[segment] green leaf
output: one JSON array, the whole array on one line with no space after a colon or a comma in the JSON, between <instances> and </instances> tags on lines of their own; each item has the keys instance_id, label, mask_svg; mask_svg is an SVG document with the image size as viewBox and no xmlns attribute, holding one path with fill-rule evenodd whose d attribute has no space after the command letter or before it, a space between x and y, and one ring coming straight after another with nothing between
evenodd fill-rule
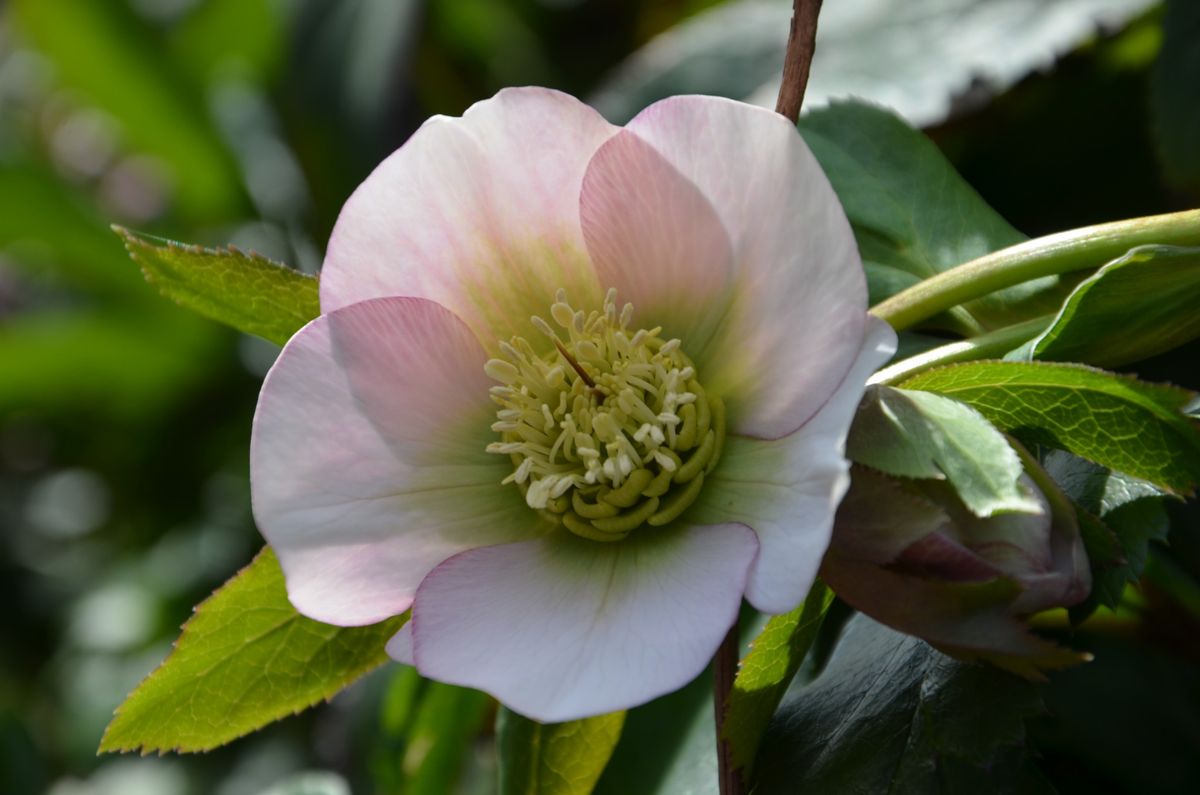
<instances>
[{"instance_id":1,"label":"green leaf","mask_svg":"<svg viewBox=\"0 0 1200 795\"><path fill-rule=\"evenodd\" d=\"M372 626L345 628L322 624L299 615L287 600L283 574L273 552L268 546L245 568L197 608L165 662L144 680L118 709L101 742L99 751L189 752L210 750L329 698L388 659L383 646L407 620L407 614Z\"/></svg>"},{"instance_id":2,"label":"green leaf","mask_svg":"<svg viewBox=\"0 0 1200 795\"><path fill-rule=\"evenodd\" d=\"M840 0L822 9L816 47L821 55L814 60L806 94L808 104L819 105L834 97L855 96L890 105L919 126L941 122L951 113L955 100L968 94L972 100L1002 91L1094 35L1098 26L1110 31L1152 4L1154 0L1073 0L1068 14L1059 4L1033 0L909 0L903 3L880 3L875 0ZM766 104L775 101L793 4L788 0L744 0L716 5L661 35L626 60L590 100L607 116L622 123L651 102L668 96L691 93L714 94Z\"/></svg>"},{"instance_id":3,"label":"green leaf","mask_svg":"<svg viewBox=\"0 0 1200 795\"><path fill-rule=\"evenodd\" d=\"M122 136L135 150L155 156L170 173L170 184L181 208L196 218L228 217L246 204L236 165L205 110L207 103L203 92L178 69L156 35L124 2L95 2L91 0L14 0L13 9L19 28L39 51L53 63L56 79L87 103L104 110L119 122Z\"/></svg>"},{"instance_id":4,"label":"green leaf","mask_svg":"<svg viewBox=\"0 0 1200 795\"><path fill-rule=\"evenodd\" d=\"M472 741L484 724L492 702L489 696L479 691L434 682L426 682L413 720L406 733L406 745L401 764L401 785L397 790L408 795L443 795L454 790L463 770L465 757L470 753Z\"/></svg>"},{"instance_id":5,"label":"green leaf","mask_svg":"<svg viewBox=\"0 0 1200 795\"><path fill-rule=\"evenodd\" d=\"M664 795L718 795L716 740L712 698L712 671L710 667L684 688L628 712L619 742L594 791L599 795L629 795L633 793L660 793Z\"/></svg>"},{"instance_id":6,"label":"green leaf","mask_svg":"<svg viewBox=\"0 0 1200 795\"><path fill-rule=\"evenodd\" d=\"M1024 495L1017 485L1022 472L1021 462L1004 437L976 410L958 401L930 393L882 387L869 387L858 410L847 443L847 455L853 461L893 475L923 479L947 479L967 507L976 515L986 517L999 512L1036 510L1038 506Z\"/></svg>"},{"instance_id":7,"label":"green leaf","mask_svg":"<svg viewBox=\"0 0 1200 795\"><path fill-rule=\"evenodd\" d=\"M502 707L499 713L497 723L501 795L587 795L592 792L613 752L620 736L626 713L622 711L564 723L541 724Z\"/></svg>"},{"instance_id":8,"label":"green leaf","mask_svg":"<svg viewBox=\"0 0 1200 795\"><path fill-rule=\"evenodd\" d=\"M1200 83L1200 5L1193 0L1168 0L1163 25L1164 37L1161 51L1153 75L1151 102L1156 138L1165 174L1172 183L1200 191L1200 108L1196 88Z\"/></svg>"},{"instance_id":9,"label":"green leaf","mask_svg":"<svg viewBox=\"0 0 1200 795\"><path fill-rule=\"evenodd\" d=\"M1024 757L1019 748L1025 737L1024 719L1042 711L1039 689L1023 679L986 667L959 662L940 653L919 639L900 634L859 614L848 625L827 668L810 685L790 691L769 729L758 761L759 777L757 793L921 793L1026 791L1013 786L1024 776Z\"/></svg>"},{"instance_id":10,"label":"green leaf","mask_svg":"<svg viewBox=\"0 0 1200 795\"><path fill-rule=\"evenodd\" d=\"M181 313L166 317L153 313L148 316L119 305L105 310L53 311L17 315L0 322L0 415L16 410L81 412L84 416L101 415L131 421L143 430L156 414L195 394L199 385L230 358L227 344L202 322Z\"/></svg>"},{"instance_id":11,"label":"green leaf","mask_svg":"<svg viewBox=\"0 0 1200 795\"><path fill-rule=\"evenodd\" d=\"M1142 246L1109 263L1078 285L1068 298L1055 320L1032 344L1032 358L1050 361L1077 361L1104 367L1117 367L1165 352L1200 336L1200 249L1168 246Z\"/></svg>"},{"instance_id":12,"label":"green leaf","mask_svg":"<svg viewBox=\"0 0 1200 795\"><path fill-rule=\"evenodd\" d=\"M839 101L802 117L798 127L830 180L854 228L868 277L872 305L923 279L996 250L1022 242L1027 239L997 214L961 177L933 142L886 109L852 101ZM1048 277L999 292L954 311L966 331L995 328L1057 310L1065 293L1058 277Z\"/></svg>"},{"instance_id":13,"label":"green leaf","mask_svg":"<svg viewBox=\"0 0 1200 795\"><path fill-rule=\"evenodd\" d=\"M1028 443L1065 450L1101 465L1147 481L1171 493L1189 493L1200 478L1200 431L1192 420L1180 413L1192 398L1191 392L1167 385L1151 384L1084 366L1064 364L984 361L952 365L918 374L902 383L903 388L930 391L952 397L976 408L992 423Z\"/></svg>"},{"instance_id":14,"label":"green leaf","mask_svg":"<svg viewBox=\"0 0 1200 795\"><path fill-rule=\"evenodd\" d=\"M769 722L814 641L834 595L818 580L813 586L804 603L789 613L772 617L753 643L750 653L742 660L730 695L724 727L724 737L729 741L734 767L743 769L748 779L753 773L754 758Z\"/></svg>"},{"instance_id":15,"label":"green leaf","mask_svg":"<svg viewBox=\"0 0 1200 795\"><path fill-rule=\"evenodd\" d=\"M1114 471L1061 451L1052 451L1045 456L1043 464L1047 472L1076 505L1082 516L1090 517L1090 521L1082 521L1081 525L1093 573L1093 590L1086 601L1072 609L1072 616L1077 621L1089 615L1099 606L1116 607L1120 601L1126 582L1139 580L1145 566L1151 540L1165 539L1169 528L1162 491L1148 482Z\"/></svg>"},{"instance_id":16,"label":"green leaf","mask_svg":"<svg viewBox=\"0 0 1200 795\"><path fill-rule=\"evenodd\" d=\"M131 256L142 269L148 281L157 286L163 294L185 307L237 329L282 345L297 331L320 313L317 279L253 253L247 254L234 249L218 250L186 245L113 227L122 238Z\"/></svg>"}]
</instances>

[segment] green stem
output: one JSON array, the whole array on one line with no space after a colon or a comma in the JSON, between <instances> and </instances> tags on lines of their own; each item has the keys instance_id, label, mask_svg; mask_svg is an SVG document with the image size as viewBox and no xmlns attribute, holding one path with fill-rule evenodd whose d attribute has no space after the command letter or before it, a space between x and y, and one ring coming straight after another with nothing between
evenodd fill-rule
<instances>
[{"instance_id":1,"label":"green stem","mask_svg":"<svg viewBox=\"0 0 1200 795\"><path fill-rule=\"evenodd\" d=\"M996 357L1002 355L1035 337L1047 328L1058 314L1053 313L977 336L972 338L943 345L902 360L880 370L869 379L869 383L893 385L899 383L916 374L932 368L957 362Z\"/></svg>"},{"instance_id":2,"label":"green stem","mask_svg":"<svg viewBox=\"0 0 1200 795\"><path fill-rule=\"evenodd\" d=\"M872 309L872 313L888 322L897 330L903 330L950 308L996 291L1037 278L1096 267L1125 253L1134 247L1147 244L1190 245L1200 244L1200 209L1176 213L1126 220L1073 230L1036 239L989 254L931 277L885 300Z\"/></svg>"}]
</instances>

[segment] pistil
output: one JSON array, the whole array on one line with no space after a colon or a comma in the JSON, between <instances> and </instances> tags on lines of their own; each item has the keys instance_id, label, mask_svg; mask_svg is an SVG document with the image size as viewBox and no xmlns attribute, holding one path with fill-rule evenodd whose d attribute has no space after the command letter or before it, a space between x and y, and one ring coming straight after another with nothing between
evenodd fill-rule
<instances>
[{"instance_id":1,"label":"pistil","mask_svg":"<svg viewBox=\"0 0 1200 795\"><path fill-rule=\"evenodd\" d=\"M542 354L522 336L500 344L503 357L490 360L484 370L501 384L490 391L499 408L493 428L501 437L487 451L510 456L515 470L502 482L520 488L529 506L577 535L600 541L617 541L642 525L659 526L677 519L699 495L705 475L716 465L724 437L724 408L720 400L707 394L698 381L695 367L677 339L662 340L660 327L630 331L634 307L627 303L618 313L615 290L609 290L601 310L587 314L572 307L561 289L549 311L556 328L540 317L531 318L532 326L548 337L553 349Z\"/></svg>"}]
</instances>

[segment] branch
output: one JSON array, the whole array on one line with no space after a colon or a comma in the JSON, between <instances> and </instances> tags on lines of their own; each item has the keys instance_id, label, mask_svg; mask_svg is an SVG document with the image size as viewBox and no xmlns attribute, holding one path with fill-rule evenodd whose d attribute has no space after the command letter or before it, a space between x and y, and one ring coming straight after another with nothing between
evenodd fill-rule
<instances>
[{"instance_id":1,"label":"branch","mask_svg":"<svg viewBox=\"0 0 1200 795\"><path fill-rule=\"evenodd\" d=\"M823 0L794 0L794 10L792 18L776 112L797 123L809 77L811 63L814 53L818 17Z\"/></svg>"}]
</instances>

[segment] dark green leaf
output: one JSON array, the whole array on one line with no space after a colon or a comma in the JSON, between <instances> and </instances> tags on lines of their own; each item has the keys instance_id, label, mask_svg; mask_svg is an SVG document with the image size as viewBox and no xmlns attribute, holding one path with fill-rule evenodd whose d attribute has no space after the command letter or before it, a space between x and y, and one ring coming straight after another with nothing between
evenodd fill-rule
<instances>
[{"instance_id":1,"label":"dark green leaf","mask_svg":"<svg viewBox=\"0 0 1200 795\"><path fill-rule=\"evenodd\" d=\"M1143 479L1172 493L1188 493L1200 479L1200 433L1195 422L1180 413L1192 396L1188 391L1169 386L1146 383L1080 365L983 361L948 366L916 375L901 384L905 388L936 392L970 404L998 427L1029 443L1065 450L1109 468Z\"/></svg>"},{"instance_id":2,"label":"dark green leaf","mask_svg":"<svg viewBox=\"0 0 1200 795\"><path fill-rule=\"evenodd\" d=\"M718 795L716 741L712 697L712 672L710 668L684 688L628 712L619 742L596 788L597 795Z\"/></svg>"},{"instance_id":3,"label":"dark green leaf","mask_svg":"<svg viewBox=\"0 0 1200 795\"><path fill-rule=\"evenodd\" d=\"M186 307L241 331L259 336L282 345L300 328L320 313L317 280L259 255L235 250L216 250L182 244L138 234L115 226L115 231L122 237L131 256L141 267L147 279L165 295Z\"/></svg>"},{"instance_id":4,"label":"dark green leaf","mask_svg":"<svg viewBox=\"0 0 1200 795\"><path fill-rule=\"evenodd\" d=\"M1161 490L1146 482L1106 468L1061 451L1051 451L1044 459L1044 468L1079 508L1081 516L1089 518L1080 522L1093 571L1093 590L1088 600L1071 610L1077 620L1087 616L1101 605L1117 607L1127 581L1135 581L1140 577L1147 558L1150 541L1165 538L1169 527Z\"/></svg>"},{"instance_id":5,"label":"dark green leaf","mask_svg":"<svg viewBox=\"0 0 1200 795\"><path fill-rule=\"evenodd\" d=\"M948 480L964 503L976 515L984 517L1007 511L1036 510L1037 505L1024 496L1017 484L1022 472L1021 462L1004 437L976 410L958 401L929 393L883 387L869 387L858 410L847 443L847 455L853 461L890 474L910 478Z\"/></svg>"},{"instance_id":6,"label":"dark green leaf","mask_svg":"<svg viewBox=\"0 0 1200 795\"><path fill-rule=\"evenodd\" d=\"M840 0L824 7L817 36L817 50L806 96L814 106L834 97L857 96L889 105L920 126L940 122L950 114L955 99L967 93L974 100L1002 90L1092 36L1098 25L1111 29L1148 7L1153 0L1074 0L1068 14L1058 5L1037 0L909 0L903 3L880 3L875 0ZM649 103L671 95L691 93L714 94L766 104L775 100L786 43L792 3L787 0L744 0L716 5L661 35L626 60L591 100L615 121L623 122Z\"/></svg>"},{"instance_id":7,"label":"dark green leaf","mask_svg":"<svg viewBox=\"0 0 1200 795\"><path fill-rule=\"evenodd\" d=\"M769 722L815 639L834 595L818 580L811 589L804 603L789 613L772 617L764 629L753 642L751 651L741 662L729 700L723 734L730 743L734 766L743 769L747 777L752 775L754 758Z\"/></svg>"},{"instance_id":8,"label":"dark green leaf","mask_svg":"<svg viewBox=\"0 0 1200 795\"><path fill-rule=\"evenodd\" d=\"M559 724L541 724L503 708L498 715L497 729L500 766L500 795L587 795L592 792L613 752L620 736L626 713L622 711Z\"/></svg>"},{"instance_id":9,"label":"dark green leaf","mask_svg":"<svg viewBox=\"0 0 1200 795\"><path fill-rule=\"evenodd\" d=\"M299 615L287 600L283 575L273 552L267 547L246 567L202 604L185 626L172 654L120 705L101 742L100 751L203 751L218 747L276 720L330 698L358 678L387 660L383 645L407 621L407 615L366 627L342 628L319 623Z\"/></svg>"},{"instance_id":10,"label":"dark green leaf","mask_svg":"<svg viewBox=\"0 0 1200 795\"><path fill-rule=\"evenodd\" d=\"M920 280L996 250L1025 241L1025 237L998 215L962 178L930 140L888 110L862 103L842 101L803 116L798 127L828 176L853 225L868 275L871 303L877 303ZM1006 290L957 310L960 321L995 328L1058 309L1064 293L1053 276Z\"/></svg>"},{"instance_id":11,"label":"dark green leaf","mask_svg":"<svg viewBox=\"0 0 1200 795\"><path fill-rule=\"evenodd\" d=\"M1165 246L1143 246L1106 265L1075 288L1052 324L1032 345L1032 358L1050 361L1078 361L1105 367L1116 367L1165 352L1200 336L1200 249Z\"/></svg>"},{"instance_id":12,"label":"dark green leaf","mask_svg":"<svg viewBox=\"0 0 1200 795\"><path fill-rule=\"evenodd\" d=\"M1154 127L1166 177L1174 183L1200 190L1200 65L1200 4L1192 0L1168 0L1163 26L1164 40L1153 78L1151 107L1154 115Z\"/></svg>"},{"instance_id":13,"label":"dark green leaf","mask_svg":"<svg viewBox=\"0 0 1200 795\"><path fill-rule=\"evenodd\" d=\"M833 793L980 793L1009 791L1024 774L1025 760L1017 747L1025 737L1024 719L1042 711L1039 688L1026 681L990 668L958 662L938 652L919 639L897 633L861 615L852 619L827 668L809 685L791 690L771 725L758 760L760 794L804 792Z\"/></svg>"}]
</instances>

